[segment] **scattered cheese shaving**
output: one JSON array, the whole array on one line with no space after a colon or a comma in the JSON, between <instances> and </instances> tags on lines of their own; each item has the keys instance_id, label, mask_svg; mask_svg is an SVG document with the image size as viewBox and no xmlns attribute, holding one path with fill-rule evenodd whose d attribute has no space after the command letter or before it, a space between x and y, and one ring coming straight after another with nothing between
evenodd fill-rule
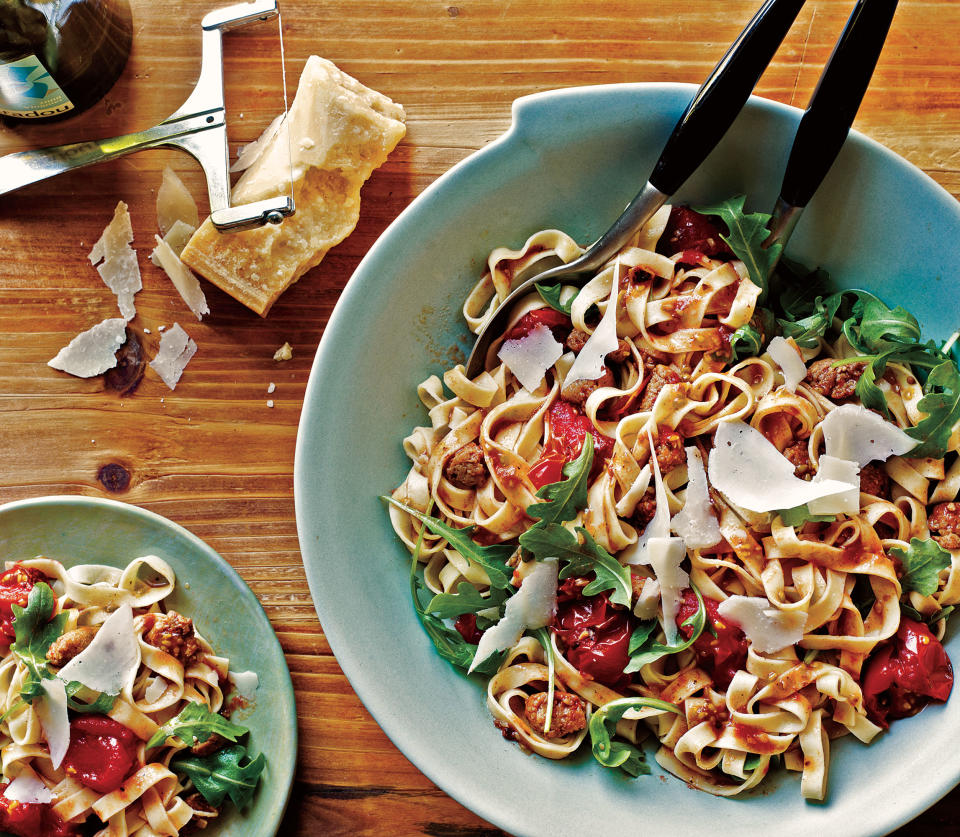
<instances>
[{"instance_id":1,"label":"scattered cheese shaving","mask_svg":"<svg viewBox=\"0 0 960 837\"><path fill-rule=\"evenodd\" d=\"M619 559L621 563L627 565L650 564L647 547L650 538L670 538L670 515L666 491L656 457L651 453L650 460L652 467L655 485L656 505L654 516L648 523L643 532L635 543L625 548L620 554ZM651 452L655 449L651 432L648 428L647 434Z\"/></svg>"},{"instance_id":2,"label":"scattered cheese shaving","mask_svg":"<svg viewBox=\"0 0 960 837\"><path fill-rule=\"evenodd\" d=\"M268 408L272 408L276 405L274 405L274 402L271 398L266 401L266 405Z\"/></svg>"},{"instance_id":3,"label":"scattered cheese shaving","mask_svg":"<svg viewBox=\"0 0 960 837\"><path fill-rule=\"evenodd\" d=\"M197 350L197 345L178 324L174 323L170 330L166 331L161 338L157 355L149 364L171 390L175 388L186 366Z\"/></svg>"},{"instance_id":4,"label":"scattered cheese shaving","mask_svg":"<svg viewBox=\"0 0 960 837\"><path fill-rule=\"evenodd\" d=\"M580 351L565 378L562 386L564 387L581 380L597 380L602 374L606 355L616 350L618 345L617 330L617 302L619 291L620 262L618 258L615 264L611 280L611 291L603 317Z\"/></svg>"},{"instance_id":5,"label":"scattered cheese shaving","mask_svg":"<svg viewBox=\"0 0 960 837\"><path fill-rule=\"evenodd\" d=\"M635 616L642 620L647 620L657 618L660 605L661 588L659 582L653 578L647 578L638 597L633 611Z\"/></svg>"},{"instance_id":6,"label":"scattered cheese shaving","mask_svg":"<svg viewBox=\"0 0 960 837\"><path fill-rule=\"evenodd\" d=\"M183 263L167 242L155 235L156 246L152 254L170 279L184 301L197 318L201 321L204 314L209 314L209 308L199 281L189 268Z\"/></svg>"},{"instance_id":7,"label":"scattered cheese shaving","mask_svg":"<svg viewBox=\"0 0 960 837\"><path fill-rule=\"evenodd\" d=\"M178 219L163 237L163 239L178 257L195 231L194 227ZM154 265L161 268L161 263L152 252L150 258Z\"/></svg>"},{"instance_id":8,"label":"scattered cheese shaving","mask_svg":"<svg viewBox=\"0 0 960 837\"><path fill-rule=\"evenodd\" d=\"M55 797L46 785L30 767L24 766L22 772L4 789L3 794L5 799L26 804L50 804Z\"/></svg>"},{"instance_id":9,"label":"scattered cheese shaving","mask_svg":"<svg viewBox=\"0 0 960 837\"><path fill-rule=\"evenodd\" d=\"M168 165L163 171L162 182L157 194L157 204L158 226L164 237L172 229L177 221L192 226L194 230L199 226L199 214L196 202L187 188L182 181Z\"/></svg>"},{"instance_id":10,"label":"scattered cheese shaving","mask_svg":"<svg viewBox=\"0 0 960 837\"><path fill-rule=\"evenodd\" d=\"M117 365L116 351L126 342L126 321L122 318L111 318L103 321L78 335L52 359L48 363L49 367L80 377L88 378L100 374Z\"/></svg>"},{"instance_id":11,"label":"scattered cheese shaving","mask_svg":"<svg viewBox=\"0 0 960 837\"><path fill-rule=\"evenodd\" d=\"M800 611L784 611L773 607L766 597L751 597L735 595L718 604L718 613L741 628L757 652L768 654L777 652L800 641L803 637L806 614Z\"/></svg>"},{"instance_id":12,"label":"scattered cheese shaving","mask_svg":"<svg viewBox=\"0 0 960 837\"><path fill-rule=\"evenodd\" d=\"M132 608L124 603L106 619L87 648L67 663L57 674L63 682L77 681L95 691L116 694L132 682L141 659L137 636L134 630Z\"/></svg>"},{"instance_id":13,"label":"scattered cheese shaving","mask_svg":"<svg viewBox=\"0 0 960 837\"><path fill-rule=\"evenodd\" d=\"M834 480L806 481L794 476L794 466L759 431L740 421L723 421L718 426L709 460L708 471L711 484L735 505L754 512L764 512L797 507L816 499L849 490L850 484Z\"/></svg>"},{"instance_id":14,"label":"scattered cheese shaving","mask_svg":"<svg viewBox=\"0 0 960 837\"><path fill-rule=\"evenodd\" d=\"M845 404L830 411L821 423L827 454L842 459L855 461L861 467L874 460L886 461L890 456L907 454L918 442L900 428L879 415L859 405Z\"/></svg>"},{"instance_id":15,"label":"scattered cheese shaving","mask_svg":"<svg viewBox=\"0 0 960 837\"><path fill-rule=\"evenodd\" d=\"M40 680L44 694L40 700L34 704L50 753L51 763L54 769L59 768L70 744L70 729L66 694L64 681L54 678Z\"/></svg>"},{"instance_id":16,"label":"scattered cheese shaving","mask_svg":"<svg viewBox=\"0 0 960 837\"><path fill-rule=\"evenodd\" d=\"M678 632L676 617L680 607L683 590L689 586L690 582L688 573L682 569L680 565L687 555L683 539L674 537L654 537L649 539L647 552L650 564L660 585L660 594L662 613L662 624L667 644L672 645L676 643Z\"/></svg>"},{"instance_id":17,"label":"scattered cheese shaving","mask_svg":"<svg viewBox=\"0 0 960 837\"><path fill-rule=\"evenodd\" d=\"M520 338L504 341L498 353L498 357L516 377L523 387L529 392L533 392L543 382L546 372L563 355L563 346L554 338L551 329L541 323Z\"/></svg>"},{"instance_id":18,"label":"scattered cheese shaving","mask_svg":"<svg viewBox=\"0 0 960 837\"><path fill-rule=\"evenodd\" d=\"M272 121L259 138L239 149L238 158L230 168L230 172L238 172L246 170L261 156L264 150L277 132L283 120L284 114L280 112Z\"/></svg>"},{"instance_id":19,"label":"scattered cheese shaving","mask_svg":"<svg viewBox=\"0 0 960 837\"><path fill-rule=\"evenodd\" d=\"M160 699L166 691L168 686L168 681L161 676L157 676L150 681L144 692L144 700L148 703L153 703Z\"/></svg>"},{"instance_id":20,"label":"scattered cheese shaving","mask_svg":"<svg viewBox=\"0 0 960 837\"><path fill-rule=\"evenodd\" d=\"M273 357L274 361L280 362L292 359L293 353L291 345L286 341L274 354Z\"/></svg>"},{"instance_id":21,"label":"scattered cheese shaving","mask_svg":"<svg viewBox=\"0 0 960 837\"><path fill-rule=\"evenodd\" d=\"M786 339L781 336L776 336L770 342L767 348L767 352L770 356L780 367L784 377L785 385L791 392L795 392L798 385L806 377L807 371L806 366L794 342Z\"/></svg>"},{"instance_id":22,"label":"scattered cheese shaving","mask_svg":"<svg viewBox=\"0 0 960 837\"><path fill-rule=\"evenodd\" d=\"M255 671L244 671L242 672L229 672L228 677L233 686L236 693L248 701L252 699L259 686L259 678Z\"/></svg>"},{"instance_id":23,"label":"scattered cheese shaving","mask_svg":"<svg viewBox=\"0 0 960 837\"><path fill-rule=\"evenodd\" d=\"M721 541L722 536L718 521L712 512L707 477L700 452L695 446L686 446L686 450L688 482L683 509L672 518L671 525L672 530L683 539L687 548L698 549L714 546Z\"/></svg>"},{"instance_id":24,"label":"scattered cheese shaving","mask_svg":"<svg viewBox=\"0 0 960 837\"><path fill-rule=\"evenodd\" d=\"M276 390L276 386L274 382L270 382L266 391L268 393L266 394L271 394Z\"/></svg>"},{"instance_id":25,"label":"scattered cheese shaving","mask_svg":"<svg viewBox=\"0 0 960 837\"><path fill-rule=\"evenodd\" d=\"M134 303L134 295L143 287L136 252L129 246L133 239L132 226L126 203L119 201L113 217L91 250L89 256L91 264L95 265L103 281L117 297L119 310L126 320L132 319L136 314Z\"/></svg>"},{"instance_id":26,"label":"scattered cheese shaving","mask_svg":"<svg viewBox=\"0 0 960 837\"><path fill-rule=\"evenodd\" d=\"M821 483L826 480L834 480L848 484L849 488L845 491L809 501L807 507L811 514L842 514L855 515L859 512L859 465L855 462L824 454L819 457L818 470L812 481L814 483Z\"/></svg>"},{"instance_id":27,"label":"scattered cheese shaving","mask_svg":"<svg viewBox=\"0 0 960 837\"><path fill-rule=\"evenodd\" d=\"M558 573L558 559L548 559L538 563L524 579L518 591L507 601L503 616L498 623L485 631L480 640L468 673L493 654L508 648L517 642L525 630L541 628L549 624L556 610L556 597Z\"/></svg>"}]
</instances>

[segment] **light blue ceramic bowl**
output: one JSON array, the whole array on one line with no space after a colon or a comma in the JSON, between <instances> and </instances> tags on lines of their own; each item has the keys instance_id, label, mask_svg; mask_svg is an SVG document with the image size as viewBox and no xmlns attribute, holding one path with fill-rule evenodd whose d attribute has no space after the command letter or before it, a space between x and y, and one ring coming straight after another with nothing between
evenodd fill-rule
<instances>
[{"instance_id":1,"label":"light blue ceramic bowl","mask_svg":"<svg viewBox=\"0 0 960 837\"><path fill-rule=\"evenodd\" d=\"M437 656L412 611L407 580L408 554L393 534L379 496L400 483L408 467L399 442L413 425L427 423L414 389L427 375L448 367L455 352L471 345L459 313L464 298L494 245L519 246L532 231L557 226L584 243L598 238L646 179L670 130L694 92L693 86L640 84L568 89L517 100L510 132L443 175L404 211L369 252L349 282L325 331L310 379L298 440L295 474L298 527L310 587L322 624L340 664L369 711L403 753L435 783L476 813L514 834L749 835L876 835L892 830L932 804L960 780L960 696L904 721L869 747L845 740L834 745L828 801L818 805L802 801L796 774L774 776L761 792L728 801L700 793L653 767L655 775L631 781L596 764L588 754L557 763L525 755L498 733L486 709L482 678L468 678ZM788 249L793 258L829 269L839 286L863 286L914 311L931 337L945 338L960 322L953 266L960 263L960 206L917 168L862 135L853 134L800 224ZM752 99L721 144L679 195L679 200L708 201L746 192L749 208L772 208L800 111L768 101ZM960 639L952 629L947 649L960 661Z\"/></svg>"},{"instance_id":2,"label":"light blue ceramic bowl","mask_svg":"<svg viewBox=\"0 0 960 837\"><path fill-rule=\"evenodd\" d=\"M68 565L96 563L122 567L134 558L152 553L171 564L177 576L176 590L164 601L172 608L192 618L199 631L211 642L216 652L229 658L233 671L255 670L261 680L252 705L234 717L249 728L248 752L265 752L268 764L252 804L241 814L230 803L223 806L223 814L207 832L212 837L274 837L290 795L297 754L297 718L291 681L281 647L267 617L255 595L235 571L220 555L184 528L152 512L114 500L71 496L53 496L14 502L0 506L0 560L20 560L42 554Z\"/></svg>"}]
</instances>

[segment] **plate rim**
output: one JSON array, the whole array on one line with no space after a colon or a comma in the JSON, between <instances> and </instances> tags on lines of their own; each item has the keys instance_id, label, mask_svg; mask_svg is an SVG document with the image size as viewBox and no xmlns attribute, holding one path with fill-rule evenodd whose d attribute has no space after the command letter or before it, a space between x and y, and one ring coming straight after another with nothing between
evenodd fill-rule
<instances>
[{"instance_id":1,"label":"plate rim","mask_svg":"<svg viewBox=\"0 0 960 837\"><path fill-rule=\"evenodd\" d=\"M109 498L80 495L56 494L14 500L0 504L0 526L6 515L24 509L54 506L97 507L113 514L128 515L133 518L142 517L163 528L170 530L177 536L189 542L193 548L202 553L241 590L241 595L250 597L271 632L272 641L283 663L281 680L284 687L281 700L288 703L293 713L274 713L288 725L294 746L290 755L280 766L274 763L276 754L271 751L268 765L272 773L279 767L283 775L278 797L280 804L274 807L275 816L268 818L266 834L277 835L291 798L299 748L299 734L295 695L288 664L280 642L260 600L235 568L211 546L184 526L158 513L135 504Z\"/></svg>"}]
</instances>

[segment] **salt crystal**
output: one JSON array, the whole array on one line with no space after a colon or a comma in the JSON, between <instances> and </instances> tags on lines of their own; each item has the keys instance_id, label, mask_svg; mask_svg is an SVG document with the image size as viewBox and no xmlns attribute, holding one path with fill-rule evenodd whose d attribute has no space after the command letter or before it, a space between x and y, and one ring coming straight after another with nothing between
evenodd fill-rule
<instances>
[{"instance_id":1,"label":"salt crystal","mask_svg":"<svg viewBox=\"0 0 960 837\"><path fill-rule=\"evenodd\" d=\"M268 408L273 408L274 406L274 402L272 399L266 401L266 404Z\"/></svg>"},{"instance_id":2,"label":"salt crystal","mask_svg":"<svg viewBox=\"0 0 960 837\"><path fill-rule=\"evenodd\" d=\"M161 325L157 327L159 332L163 332L166 328L166 326L165 325Z\"/></svg>"},{"instance_id":3,"label":"salt crystal","mask_svg":"<svg viewBox=\"0 0 960 837\"><path fill-rule=\"evenodd\" d=\"M197 345L178 324L174 323L171 328L161 339L157 355L149 364L171 390L175 388L187 364L197 350Z\"/></svg>"},{"instance_id":4,"label":"salt crystal","mask_svg":"<svg viewBox=\"0 0 960 837\"><path fill-rule=\"evenodd\" d=\"M198 279L171 248L169 244L158 236L154 236L157 244L152 254L171 280L184 301L199 321L204 314L209 314L209 308Z\"/></svg>"},{"instance_id":5,"label":"salt crystal","mask_svg":"<svg viewBox=\"0 0 960 837\"><path fill-rule=\"evenodd\" d=\"M126 339L126 320L122 318L112 318L103 321L78 335L52 359L47 363L51 367L79 377L87 378L100 374L117 365L116 351L122 346Z\"/></svg>"},{"instance_id":6,"label":"salt crystal","mask_svg":"<svg viewBox=\"0 0 960 837\"><path fill-rule=\"evenodd\" d=\"M145 334L149 334L148 335L152 333L150 329L148 328L144 328L143 330Z\"/></svg>"},{"instance_id":7,"label":"salt crystal","mask_svg":"<svg viewBox=\"0 0 960 837\"><path fill-rule=\"evenodd\" d=\"M271 394L275 391L276 387L275 383L271 382L268 387L267 390L267 394Z\"/></svg>"},{"instance_id":8,"label":"salt crystal","mask_svg":"<svg viewBox=\"0 0 960 837\"><path fill-rule=\"evenodd\" d=\"M158 226L165 237L178 220L195 228L199 225L199 215L196 203L189 191L173 170L168 166L163 170L162 182L157 195Z\"/></svg>"}]
</instances>

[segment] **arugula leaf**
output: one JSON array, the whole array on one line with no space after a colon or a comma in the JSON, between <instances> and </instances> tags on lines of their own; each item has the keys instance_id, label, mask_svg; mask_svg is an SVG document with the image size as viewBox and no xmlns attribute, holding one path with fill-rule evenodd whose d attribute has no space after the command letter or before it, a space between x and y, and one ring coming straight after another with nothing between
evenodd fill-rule
<instances>
[{"instance_id":1,"label":"arugula leaf","mask_svg":"<svg viewBox=\"0 0 960 837\"><path fill-rule=\"evenodd\" d=\"M691 626L693 631L689 639L675 645L665 645L653 640L653 630L657 624L656 619L641 623L632 635L628 647L630 658L623 672L628 673L639 671L643 666L653 662L668 654L674 654L689 648L701 634L707 625L707 610L701 594L695 586L690 585L698 601L698 610L683 622L683 626Z\"/></svg>"},{"instance_id":2,"label":"arugula leaf","mask_svg":"<svg viewBox=\"0 0 960 837\"><path fill-rule=\"evenodd\" d=\"M957 608L952 605L942 608L931 614L926 616L922 614L910 605L901 602L901 609L908 617L931 626L940 620L948 618L952 612Z\"/></svg>"},{"instance_id":3,"label":"arugula leaf","mask_svg":"<svg viewBox=\"0 0 960 837\"><path fill-rule=\"evenodd\" d=\"M490 596L484 597L470 582L462 581L458 584L456 593L441 593L434 595L425 609L425 613L434 615L439 619L455 618L461 615L500 606L507 598L506 592L491 587Z\"/></svg>"},{"instance_id":4,"label":"arugula leaf","mask_svg":"<svg viewBox=\"0 0 960 837\"><path fill-rule=\"evenodd\" d=\"M20 695L23 700L30 702L43 694L41 680L54 677L47 664L46 654L51 644L63 633L68 616L63 612L52 618L56 600L52 590L45 582L38 582L30 592L26 608L14 603L11 607L15 618L13 623L15 639L10 648L24 664L28 672L21 687Z\"/></svg>"},{"instance_id":5,"label":"arugula leaf","mask_svg":"<svg viewBox=\"0 0 960 837\"><path fill-rule=\"evenodd\" d=\"M546 718L544 725L544 734L549 733L552 721L555 689L555 655L549 632L544 627L531 631L542 646L547 661L548 673L548 684Z\"/></svg>"},{"instance_id":6,"label":"arugula leaf","mask_svg":"<svg viewBox=\"0 0 960 837\"><path fill-rule=\"evenodd\" d=\"M833 522L837 515L822 515L812 514L809 510L808 506L805 504L794 508L779 510L776 512L785 526L799 527L807 522Z\"/></svg>"},{"instance_id":7,"label":"arugula leaf","mask_svg":"<svg viewBox=\"0 0 960 837\"><path fill-rule=\"evenodd\" d=\"M537 492L536 496L549 502L531 504L527 509L528 516L539 519L539 523L532 528L542 524L560 523L574 519L579 511L587 505L588 483L593 460L594 443L592 433L584 433L581 452L577 459L564 465L562 471L565 479L545 485Z\"/></svg>"},{"instance_id":8,"label":"arugula leaf","mask_svg":"<svg viewBox=\"0 0 960 837\"><path fill-rule=\"evenodd\" d=\"M889 551L890 555L900 561L903 571L900 581L903 594L913 591L928 597L937 591L939 584L939 572L951 566L951 554L934 541L912 538L908 550L893 547Z\"/></svg>"},{"instance_id":9,"label":"arugula leaf","mask_svg":"<svg viewBox=\"0 0 960 837\"><path fill-rule=\"evenodd\" d=\"M572 295L566 303L561 303L560 298L563 284L545 285L535 283L534 286L542 299L552 308L569 316L571 312L573 300L576 298L576 294Z\"/></svg>"},{"instance_id":10,"label":"arugula leaf","mask_svg":"<svg viewBox=\"0 0 960 837\"><path fill-rule=\"evenodd\" d=\"M817 296L806 316L802 317L797 314L791 319L777 319L783 335L788 338L792 337L799 347L812 348L817 346L820 338L824 336L831 326L843 300L843 293L838 293L827 297Z\"/></svg>"},{"instance_id":11,"label":"arugula leaf","mask_svg":"<svg viewBox=\"0 0 960 837\"><path fill-rule=\"evenodd\" d=\"M582 576L593 572L596 578L583 588L583 593L589 596L611 589L610 602L629 607L632 594L632 588L629 569L618 562L616 558L594 540L587 530L578 526L576 531L583 537L583 542L578 551L566 553L567 564L560 570L559 577L562 581L572 576Z\"/></svg>"},{"instance_id":12,"label":"arugula leaf","mask_svg":"<svg viewBox=\"0 0 960 837\"><path fill-rule=\"evenodd\" d=\"M768 226L772 216L762 213L744 214L745 195L739 195L712 206L696 208L702 214L717 216L726 224L729 234L721 236L747 268L751 281L761 289L761 298L765 295L768 287L768 279L782 251L782 244L776 243L765 249L762 246L770 234Z\"/></svg>"},{"instance_id":13,"label":"arugula leaf","mask_svg":"<svg viewBox=\"0 0 960 837\"><path fill-rule=\"evenodd\" d=\"M829 274L821 268L810 269L782 254L771 281L776 283L776 287L772 288L775 292L775 297L780 308L789 319L794 321L800 318L815 298L821 297L828 291L830 284Z\"/></svg>"},{"instance_id":14,"label":"arugula leaf","mask_svg":"<svg viewBox=\"0 0 960 837\"><path fill-rule=\"evenodd\" d=\"M459 529L452 527L440 520L406 505L389 496L383 495L381 499L412 515L427 527L434 534L444 538L450 546L466 558L482 567L487 572L491 588L505 589L510 585L512 570L506 566L506 562L515 551L515 547L507 545L480 546L469 537L475 527L471 526Z\"/></svg>"},{"instance_id":15,"label":"arugula leaf","mask_svg":"<svg viewBox=\"0 0 960 837\"><path fill-rule=\"evenodd\" d=\"M953 428L960 420L960 373L952 360L947 360L932 369L924 385L924 397L916 404L920 411L927 414L917 425L906 429L907 434L918 440L919 445L910 452L911 457L926 457L941 458L945 454Z\"/></svg>"},{"instance_id":16,"label":"arugula leaf","mask_svg":"<svg viewBox=\"0 0 960 837\"><path fill-rule=\"evenodd\" d=\"M221 805L227 796L241 809L247 806L251 800L255 788L266 765L265 757L262 752L255 758L242 763L246 755L246 748L236 743L204 758L190 755L177 757L171 764L173 769L186 774L209 804L216 806Z\"/></svg>"},{"instance_id":17,"label":"arugula leaf","mask_svg":"<svg viewBox=\"0 0 960 837\"><path fill-rule=\"evenodd\" d=\"M200 703L190 702L179 714L162 725L151 737L147 743L147 748L161 745L169 737L176 737L189 747L196 742L206 742L212 734L217 734L235 743L238 737L249 731L247 727L235 724L223 716L210 711Z\"/></svg>"},{"instance_id":18,"label":"arugula leaf","mask_svg":"<svg viewBox=\"0 0 960 837\"><path fill-rule=\"evenodd\" d=\"M650 773L650 767L646 764L643 751L631 744L623 741L612 740L617 724L626 712L632 709L654 708L681 714L681 710L673 704L653 698L639 697L627 697L615 700L605 704L594 711L588 725L593 755L598 762L606 767L619 768L632 777Z\"/></svg>"},{"instance_id":19,"label":"arugula leaf","mask_svg":"<svg viewBox=\"0 0 960 837\"><path fill-rule=\"evenodd\" d=\"M102 692L95 692L77 681L71 681L65 684L68 707L75 712L86 713L106 714L112 709L118 695ZM91 701L75 699L79 693L82 697L92 693L97 697Z\"/></svg>"},{"instance_id":20,"label":"arugula leaf","mask_svg":"<svg viewBox=\"0 0 960 837\"><path fill-rule=\"evenodd\" d=\"M756 329L752 323L748 323L735 330L730 338L731 362L736 362L748 357L754 357L760 354L763 346L763 335Z\"/></svg>"}]
</instances>

